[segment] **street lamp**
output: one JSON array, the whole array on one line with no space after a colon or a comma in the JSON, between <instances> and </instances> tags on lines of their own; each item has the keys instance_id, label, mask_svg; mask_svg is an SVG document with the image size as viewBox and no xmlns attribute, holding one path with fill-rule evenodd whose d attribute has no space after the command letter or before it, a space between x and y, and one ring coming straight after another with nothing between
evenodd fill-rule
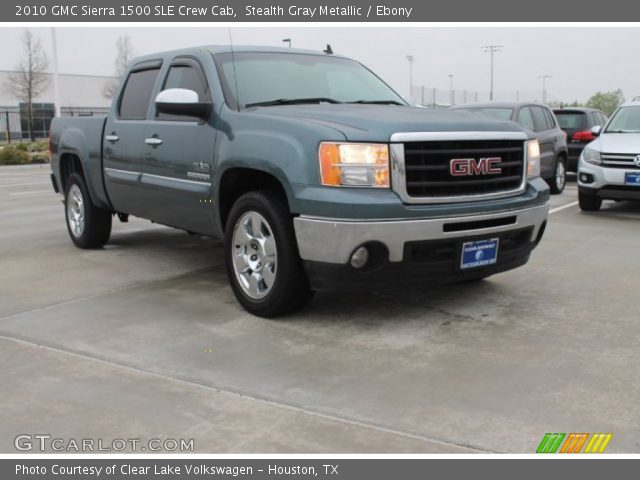
<instances>
[{"instance_id":1,"label":"street lamp","mask_svg":"<svg viewBox=\"0 0 640 480\"><path fill-rule=\"evenodd\" d=\"M53 76L54 96L54 100L55 116L60 118L61 114L60 96L59 87L58 57L57 46L56 28L52 26L51 31L52 50L53 56ZM8 123L7 126L8 129Z\"/></svg>"},{"instance_id":2,"label":"street lamp","mask_svg":"<svg viewBox=\"0 0 640 480\"><path fill-rule=\"evenodd\" d=\"M291 38L285 38L287 39L283 39L282 42L287 43L288 43L288 47L291 48Z\"/></svg>"},{"instance_id":3,"label":"street lamp","mask_svg":"<svg viewBox=\"0 0 640 480\"><path fill-rule=\"evenodd\" d=\"M505 46L501 44L492 44L488 45L480 46L484 52L489 52L491 60L490 93L490 100L493 100L494 68L494 53L500 51Z\"/></svg>"},{"instance_id":4,"label":"street lamp","mask_svg":"<svg viewBox=\"0 0 640 480\"><path fill-rule=\"evenodd\" d=\"M455 95L453 87L453 79L454 75L452 74L448 74L448 75L450 82L450 104L453 106L455 102Z\"/></svg>"},{"instance_id":5,"label":"street lamp","mask_svg":"<svg viewBox=\"0 0 640 480\"><path fill-rule=\"evenodd\" d=\"M547 79L553 77L550 75L546 74L544 75L539 75L538 78L543 80L542 81L542 103L545 104L547 103L547 98L546 81Z\"/></svg>"},{"instance_id":6,"label":"street lamp","mask_svg":"<svg viewBox=\"0 0 640 480\"><path fill-rule=\"evenodd\" d=\"M413 64L416 58L412 55L406 55L406 58L409 63L409 97L412 97L413 85L413 74L412 72L413 68Z\"/></svg>"}]
</instances>

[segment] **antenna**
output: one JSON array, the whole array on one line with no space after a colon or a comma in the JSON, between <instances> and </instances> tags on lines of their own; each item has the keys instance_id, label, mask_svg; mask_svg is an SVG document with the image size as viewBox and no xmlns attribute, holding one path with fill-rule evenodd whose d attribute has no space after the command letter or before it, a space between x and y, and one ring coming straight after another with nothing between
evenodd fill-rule
<instances>
[{"instance_id":1,"label":"antenna","mask_svg":"<svg viewBox=\"0 0 640 480\"><path fill-rule=\"evenodd\" d=\"M326 49L322 51L326 54L331 55L333 54L333 52L332 48L330 44L327 44Z\"/></svg>"},{"instance_id":2,"label":"antenna","mask_svg":"<svg viewBox=\"0 0 640 480\"><path fill-rule=\"evenodd\" d=\"M228 27L228 33L230 45L231 52L234 77L235 90L236 94L237 110L240 111L240 103L238 83L236 68L235 57L232 36L230 27Z\"/></svg>"}]
</instances>

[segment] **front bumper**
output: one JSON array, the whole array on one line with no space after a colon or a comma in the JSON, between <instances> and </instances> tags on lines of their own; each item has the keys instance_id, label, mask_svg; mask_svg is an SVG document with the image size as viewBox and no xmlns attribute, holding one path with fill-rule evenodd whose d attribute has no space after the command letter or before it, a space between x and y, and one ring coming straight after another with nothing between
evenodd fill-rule
<instances>
[{"instance_id":1,"label":"front bumper","mask_svg":"<svg viewBox=\"0 0 640 480\"><path fill-rule=\"evenodd\" d=\"M549 202L540 205L497 213L453 217L403 220L346 221L342 220L301 216L293 219L300 253L313 289L325 291L364 288L369 289L388 284L412 282L447 283L485 276L514 268L527 262L529 255L542 236L548 213ZM493 265L462 271L459 264L460 252L464 241L500 237L497 263ZM349 263L353 251L363 245L368 246L373 253L370 264L361 269L352 268Z\"/></svg>"},{"instance_id":2,"label":"front bumper","mask_svg":"<svg viewBox=\"0 0 640 480\"><path fill-rule=\"evenodd\" d=\"M632 185L625 185L625 174L633 172L637 173L639 169L623 168L614 168L590 164L581 160L580 159L578 173L578 188L580 192L598 196L604 199L627 200L640 200L640 187ZM582 174L588 175L593 181L586 183L580 180Z\"/></svg>"}]
</instances>

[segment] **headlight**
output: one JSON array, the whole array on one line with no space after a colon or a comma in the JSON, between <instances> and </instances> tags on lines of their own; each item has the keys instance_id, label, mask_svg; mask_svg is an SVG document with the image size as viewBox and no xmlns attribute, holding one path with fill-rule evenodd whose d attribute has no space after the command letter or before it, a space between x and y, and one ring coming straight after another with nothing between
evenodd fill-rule
<instances>
[{"instance_id":1,"label":"headlight","mask_svg":"<svg viewBox=\"0 0 640 480\"><path fill-rule=\"evenodd\" d=\"M600 165L602 163L601 156L600 152L597 151L588 147L584 147L584 148L581 154L583 160L588 163L596 165Z\"/></svg>"},{"instance_id":2,"label":"headlight","mask_svg":"<svg viewBox=\"0 0 640 480\"><path fill-rule=\"evenodd\" d=\"M379 187L389 187L389 149L387 144L337 143L324 142L320 145L319 154L321 181L322 185L331 186L356 186Z\"/></svg>"},{"instance_id":3,"label":"headlight","mask_svg":"<svg viewBox=\"0 0 640 480\"><path fill-rule=\"evenodd\" d=\"M531 179L536 178L540 176L540 151L538 139L525 142L526 148L527 170L527 178Z\"/></svg>"}]
</instances>

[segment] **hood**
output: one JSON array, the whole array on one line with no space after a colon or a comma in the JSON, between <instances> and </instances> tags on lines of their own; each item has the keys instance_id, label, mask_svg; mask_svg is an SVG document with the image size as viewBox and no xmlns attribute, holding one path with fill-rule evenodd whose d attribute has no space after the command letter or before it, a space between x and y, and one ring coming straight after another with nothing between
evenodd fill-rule
<instances>
[{"instance_id":1,"label":"hood","mask_svg":"<svg viewBox=\"0 0 640 480\"><path fill-rule=\"evenodd\" d=\"M400 132L478 131L524 132L525 131L514 122L494 120L462 111L442 110L412 107L388 105L328 104L307 105L274 106L257 108L251 111L258 115L283 117L301 122L309 122L332 128L339 131L350 141L388 142L392 134Z\"/></svg>"},{"instance_id":2,"label":"hood","mask_svg":"<svg viewBox=\"0 0 640 480\"><path fill-rule=\"evenodd\" d=\"M622 154L640 154L640 133L603 133L591 144L593 148L603 153Z\"/></svg>"}]
</instances>

